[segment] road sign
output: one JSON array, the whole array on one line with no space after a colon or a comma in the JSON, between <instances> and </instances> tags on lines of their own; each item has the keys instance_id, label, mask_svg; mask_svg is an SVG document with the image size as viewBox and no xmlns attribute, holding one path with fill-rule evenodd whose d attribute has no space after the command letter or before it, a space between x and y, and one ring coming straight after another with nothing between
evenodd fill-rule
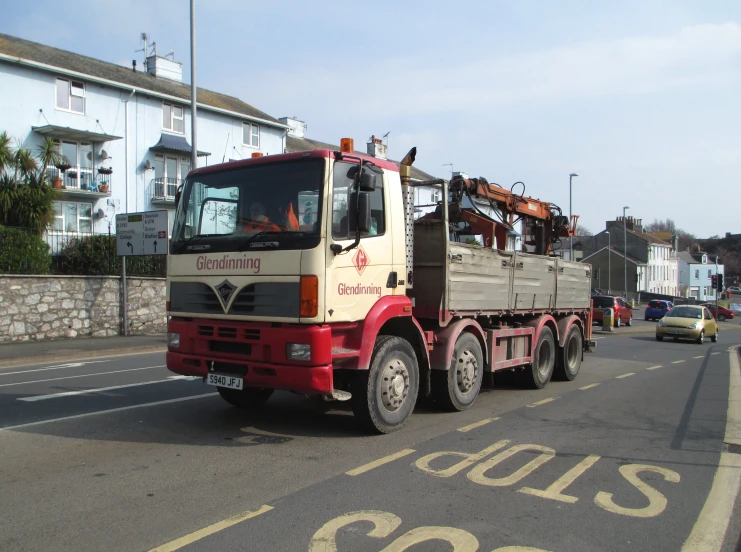
<instances>
[{"instance_id":1,"label":"road sign","mask_svg":"<svg viewBox=\"0 0 741 552\"><path fill-rule=\"evenodd\" d=\"M164 255L168 253L168 212L163 210L122 214L116 216L117 255L122 256L155 255Z\"/></svg>"}]
</instances>

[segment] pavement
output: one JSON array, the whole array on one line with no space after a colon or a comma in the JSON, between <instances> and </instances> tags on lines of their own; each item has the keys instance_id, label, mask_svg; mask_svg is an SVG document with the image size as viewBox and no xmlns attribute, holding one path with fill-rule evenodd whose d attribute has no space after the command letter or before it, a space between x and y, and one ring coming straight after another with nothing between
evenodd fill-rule
<instances>
[{"instance_id":1,"label":"pavement","mask_svg":"<svg viewBox=\"0 0 741 552\"><path fill-rule=\"evenodd\" d=\"M736 403L729 402L734 373L741 380L737 356L729 347L741 343L741 333L721 332L721 343L655 342L652 324L638 320L634 326L599 335L595 352L587 355L575 382L551 382L542 390L522 389L508 373L500 374L469 411L450 413L420 404L404 429L386 436L369 436L360 431L345 404L322 404L294 394L277 392L261 409L246 411L231 407L199 379L182 378L166 371L163 351L123 355L137 338L115 338L115 355L65 361L47 351L43 361L0 371L0 550L161 550L253 550L257 551L326 550L496 550L605 551L637 550L676 551L698 535L710 538L713 546L686 550L736 551L741 531L741 501L735 501L741 467L741 448L728 429L741 428Z\"/></svg>"}]
</instances>

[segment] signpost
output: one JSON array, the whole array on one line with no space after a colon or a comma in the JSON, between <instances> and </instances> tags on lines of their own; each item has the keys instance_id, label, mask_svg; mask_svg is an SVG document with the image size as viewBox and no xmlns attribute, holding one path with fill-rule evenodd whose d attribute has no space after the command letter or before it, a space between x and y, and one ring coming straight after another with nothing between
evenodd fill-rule
<instances>
[{"instance_id":1,"label":"signpost","mask_svg":"<svg viewBox=\"0 0 741 552\"><path fill-rule=\"evenodd\" d=\"M122 294L124 298L123 305L123 335L127 335L128 327L128 294L126 274L126 256L163 255L168 254L168 212L163 210L120 214L116 216L116 234L117 254L122 257Z\"/></svg>"}]
</instances>

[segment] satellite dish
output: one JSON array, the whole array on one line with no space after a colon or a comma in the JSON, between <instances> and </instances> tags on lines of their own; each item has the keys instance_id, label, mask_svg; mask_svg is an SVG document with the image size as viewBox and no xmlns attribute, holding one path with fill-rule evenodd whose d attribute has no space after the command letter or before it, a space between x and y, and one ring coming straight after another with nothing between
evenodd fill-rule
<instances>
[{"instance_id":1,"label":"satellite dish","mask_svg":"<svg viewBox=\"0 0 741 552\"><path fill-rule=\"evenodd\" d=\"M96 219L100 219L104 218L105 214L103 209L101 208L100 208L96 211L95 216Z\"/></svg>"},{"instance_id":2,"label":"satellite dish","mask_svg":"<svg viewBox=\"0 0 741 552\"><path fill-rule=\"evenodd\" d=\"M151 170L152 168L152 166L150 160L146 160L145 165L145 169L147 170Z\"/></svg>"},{"instance_id":3,"label":"satellite dish","mask_svg":"<svg viewBox=\"0 0 741 552\"><path fill-rule=\"evenodd\" d=\"M105 149L104 151L103 148L100 153L101 160L102 159L108 159L108 154Z\"/></svg>"}]
</instances>

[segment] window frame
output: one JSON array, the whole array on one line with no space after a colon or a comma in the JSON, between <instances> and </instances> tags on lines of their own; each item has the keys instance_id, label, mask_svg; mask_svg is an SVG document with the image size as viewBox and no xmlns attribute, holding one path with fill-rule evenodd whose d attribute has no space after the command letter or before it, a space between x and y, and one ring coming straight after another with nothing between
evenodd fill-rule
<instances>
[{"instance_id":1,"label":"window frame","mask_svg":"<svg viewBox=\"0 0 741 552\"><path fill-rule=\"evenodd\" d=\"M347 236L340 236L335 234L334 227L334 219L335 209L334 205L335 199L335 170L338 163L352 164L357 165L357 163L353 163L349 161L335 161L332 168L332 184L330 192L330 211L328 219L330 227L330 234L333 240L342 241L348 241L356 239L354 235L350 235L348 223L348 229ZM367 192L371 194L380 190L381 196L381 211L383 215L383 232L378 231L376 234L365 234L361 233L360 240L385 236L389 221L386 209L386 196L385 191L386 187L385 178L381 177L378 181L380 183L373 192ZM346 204L345 216L349 216L349 209ZM349 199L350 192L346 195Z\"/></svg>"},{"instance_id":2,"label":"window frame","mask_svg":"<svg viewBox=\"0 0 741 552\"><path fill-rule=\"evenodd\" d=\"M86 109L86 84L82 81L75 81L75 80L56 77L55 80L55 109L66 112L71 113L85 115ZM58 102L59 98L57 93L61 82L66 83L67 89L67 107L59 107ZM79 111L72 109L72 96L82 98L82 111ZM72 94L73 85L79 85L82 90L82 94Z\"/></svg>"},{"instance_id":3,"label":"window frame","mask_svg":"<svg viewBox=\"0 0 741 552\"><path fill-rule=\"evenodd\" d=\"M179 105L167 102L162 103L163 116L162 129L176 134L185 135L185 108ZM170 110L169 127L165 125L165 106L169 107ZM182 131L175 129L174 121L182 121ZM181 110L181 116L177 117L175 113L176 108Z\"/></svg>"},{"instance_id":4,"label":"window frame","mask_svg":"<svg viewBox=\"0 0 741 552\"><path fill-rule=\"evenodd\" d=\"M255 149L260 149L260 142L261 132L259 124L246 121L243 121L242 136L242 145L248 147ZM245 132L249 127L249 142L245 142ZM256 137L256 144L252 143Z\"/></svg>"},{"instance_id":5,"label":"window frame","mask_svg":"<svg viewBox=\"0 0 741 552\"><path fill-rule=\"evenodd\" d=\"M51 226L50 231L59 234L94 234L94 229L93 202L79 201L65 201L62 200L54 202L54 220L61 220L61 230ZM76 230L70 231L66 229L66 215L65 206L68 204L76 204L76 209L75 226ZM90 216L86 217L80 216L81 209L79 207L84 205L90 207ZM90 231L80 231L80 221L90 221ZM56 205L60 205L60 211L57 212Z\"/></svg>"}]
</instances>

